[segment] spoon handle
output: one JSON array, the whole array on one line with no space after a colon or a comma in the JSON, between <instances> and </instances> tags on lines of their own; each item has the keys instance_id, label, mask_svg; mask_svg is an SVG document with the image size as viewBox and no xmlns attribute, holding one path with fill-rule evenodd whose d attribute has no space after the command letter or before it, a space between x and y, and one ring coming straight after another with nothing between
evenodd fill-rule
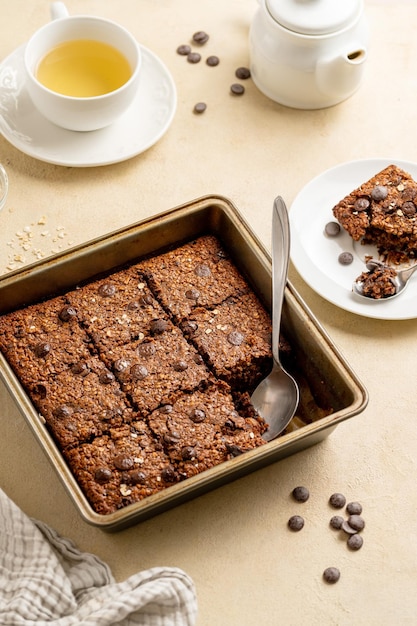
<instances>
[{"instance_id":1,"label":"spoon handle","mask_svg":"<svg viewBox=\"0 0 417 626\"><path fill-rule=\"evenodd\" d=\"M397 273L401 276L402 280L407 281L417 269L417 264L403 270L402 270Z\"/></svg>"},{"instance_id":2,"label":"spoon handle","mask_svg":"<svg viewBox=\"0 0 417 626\"><path fill-rule=\"evenodd\" d=\"M287 209L282 197L278 196L274 201L272 223L272 349L273 357L276 363L280 363L279 352L279 340L282 308L288 271L290 244L290 232L288 214Z\"/></svg>"}]
</instances>

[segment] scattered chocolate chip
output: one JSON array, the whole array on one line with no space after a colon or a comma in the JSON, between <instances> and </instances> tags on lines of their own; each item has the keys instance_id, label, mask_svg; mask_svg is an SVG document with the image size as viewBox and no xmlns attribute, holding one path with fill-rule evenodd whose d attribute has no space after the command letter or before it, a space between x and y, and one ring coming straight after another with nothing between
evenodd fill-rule
<instances>
[{"instance_id":1,"label":"scattered chocolate chip","mask_svg":"<svg viewBox=\"0 0 417 626\"><path fill-rule=\"evenodd\" d=\"M358 550L361 548L363 544L363 540L362 536L357 533L356 534L350 535L347 541L347 546L352 550Z\"/></svg>"},{"instance_id":2,"label":"scattered chocolate chip","mask_svg":"<svg viewBox=\"0 0 417 626\"><path fill-rule=\"evenodd\" d=\"M168 466L164 468L163 468L161 472L161 476L164 481L170 483L175 482L176 480L176 474L174 469L172 466Z\"/></svg>"},{"instance_id":3,"label":"scattered chocolate chip","mask_svg":"<svg viewBox=\"0 0 417 626\"><path fill-rule=\"evenodd\" d=\"M235 330L230 333L227 337L228 342L232 345L236 346L240 346L243 343L244 339L244 335L238 331Z\"/></svg>"},{"instance_id":4,"label":"scattered chocolate chip","mask_svg":"<svg viewBox=\"0 0 417 626\"><path fill-rule=\"evenodd\" d=\"M235 76L240 79L245 80L249 78L250 78L251 74L250 69L246 67L238 67L235 72Z\"/></svg>"},{"instance_id":5,"label":"scattered chocolate chip","mask_svg":"<svg viewBox=\"0 0 417 626\"><path fill-rule=\"evenodd\" d=\"M94 476L95 481L101 484L104 484L110 481L112 474L111 469L101 467L96 469Z\"/></svg>"},{"instance_id":6,"label":"scattered chocolate chip","mask_svg":"<svg viewBox=\"0 0 417 626\"><path fill-rule=\"evenodd\" d=\"M176 361L178 362L173 363L172 368L173 366L174 371L179 372L183 372L187 370L188 369L188 365L186 361L182 360Z\"/></svg>"},{"instance_id":7,"label":"scattered chocolate chip","mask_svg":"<svg viewBox=\"0 0 417 626\"><path fill-rule=\"evenodd\" d=\"M77 314L77 312L75 308L69 305L65 305L60 311L59 313L59 317L62 321L67 322L71 319L75 318Z\"/></svg>"},{"instance_id":8,"label":"scattered chocolate chip","mask_svg":"<svg viewBox=\"0 0 417 626\"><path fill-rule=\"evenodd\" d=\"M358 212L362 212L367 210L369 208L370 204L369 198L361 197L356 200L356 201L354 205L354 209Z\"/></svg>"},{"instance_id":9,"label":"scattered chocolate chip","mask_svg":"<svg viewBox=\"0 0 417 626\"><path fill-rule=\"evenodd\" d=\"M376 185L378 186L375 186L371 193L371 197L375 202L379 202L383 200L387 197L388 193L388 190L386 186L380 185Z\"/></svg>"},{"instance_id":10,"label":"scattered chocolate chip","mask_svg":"<svg viewBox=\"0 0 417 626\"><path fill-rule=\"evenodd\" d=\"M148 371L146 367L137 363L130 368L130 376L131 374L133 380L143 380L148 375Z\"/></svg>"},{"instance_id":11,"label":"scattered chocolate chip","mask_svg":"<svg viewBox=\"0 0 417 626\"><path fill-rule=\"evenodd\" d=\"M235 95L243 95L245 91L245 87L242 85L238 83L233 83L230 88L232 94Z\"/></svg>"},{"instance_id":12,"label":"scattered chocolate chip","mask_svg":"<svg viewBox=\"0 0 417 626\"><path fill-rule=\"evenodd\" d=\"M329 502L332 507L335 508L339 509L344 507L346 503L346 499L344 495L340 493L333 493L330 497Z\"/></svg>"},{"instance_id":13,"label":"scattered chocolate chip","mask_svg":"<svg viewBox=\"0 0 417 626\"><path fill-rule=\"evenodd\" d=\"M331 221L333 222L328 222L325 226L325 234L330 237L335 237L339 234L341 229L339 224L336 222Z\"/></svg>"},{"instance_id":14,"label":"scattered chocolate chip","mask_svg":"<svg viewBox=\"0 0 417 626\"><path fill-rule=\"evenodd\" d=\"M360 515L362 512L362 506L359 502L353 501L355 502L349 502L346 506L346 511L351 515Z\"/></svg>"},{"instance_id":15,"label":"scattered chocolate chip","mask_svg":"<svg viewBox=\"0 0 417 626\"><path fill-rule=\"evenodd\" d=\"M196 300L199 298L200 294L200 293L197 289L191 288L192 289L188 289L185 293L186 298L192 300Z\"/></svg>"},{"instance_id":16,"label":"scattered chocolate chip","mask_svg":"<svg viewBox=\"0 0 417 626\"><path fill-rule=\"evenodd\" d=\"M211 275L211 271L209 266L205 264L198 264L194 269L194 273L199 277L208 277Z\"/></svg>"},{"instance_id":17,"label":"scattered chocolate chip","mask_svg":"<svg viewBox=\"0 0 417 626\"><path fill-rule=\"evenodd\" d=\"M207 107L206 103L202 102L199 102L195 104L193 109L194 113L199 114L200 114L204 113L207 108Z\"/></svg>"},{"instance_id":18,"label":"scattered chocolate chip","mask_svg":"<svg viewBox=\"0 0 417 626\"><path fill-rule=\"evenodd\" d=\"M46 357L51 351L51 345L47 342L39 342L39 343L35 345L34 350L36 357L41 358Z\"/></svg>"},{"instance_id":19,"label":"scattered chocolate chip","mask_svg":"<svg viewBox=\"0 0 417 626\"><path fill-rule=\"evenodd\" d=\"M105 283L101 285L100 286L98 290L99 295L103 296L104 297L110 297L114 296L117 290L115 285L111 283Z\"/></svg>"},{"instance_id":20,"label":"scattered chocolate chip","mask_svg":"<svg viewBox=\"0 0 417 626\"><path fill-rule=\"evenodd\" d=\"M200 423L204 421L206 416L204 410L196 408L191 411L190 416L191 421L195 423Z\"/></svg>"},{"instance_id":21,"label":"scattered chocolate chip","mask_svg":"<svg viewBox=\"0 0 417 626\"><path fill-rule=\"evenodd\" d=\"M338 259L339 263L343 265L350 265L353 261L353 255L349 252L343 252L339 255Z\"/></svg>"},{"instance_id":22,"label":"scattered chocolate chip","mask_svg":"<svg viewBox=\"0 0 417 626\"><path fill-rule=\"evenodd\" d=\"M176 51L179 55L186 56L191 52L191 46L186 44L178 46L178 47Z\"/></svg>"},{"instance_id":23,"label":"scattered chocolate chip","mask_svg":"<svg viewBox=\"0 0 417 626\"><path fill-rule=\"evenodd\" d=\"M209 39L209 35L206 32L202 31L197 31L197 32L193 34L192 40L196 43L202 45L206 43Z\"/></svg>"},{"instance_id":24,"label":"scattered chocolate chip","mask_svg":"<svg viewBox=\"0 0 417 626\"><path fill-rule=\"evenodd\" d=\"M324 570L323 575L324 580L329 584L333 584L337 582L340 578L340 572L338 568L334 567L329 567Z\"/></svg>"},{"instance_id":25,"label":"scattered chocolate chip","mask_svg":"<svg viewBox=\"0 0 417 626\"><path fill-rule=\"evenodd\" d=\"M190 52L187 56L187 61L190 63L194 64L199 63L201 59L201 55L199 53L195 52Z\"/></svg>"},{"instance_id":26,"label":"scattered chocolate chip","mask_svg":"<svg viewBox=\"0 0 417 626\"><path fill-rule=\"evenodd\" d=\"M288 521L288 526L291 530L296 531L300 531L304 526L304 522L305 524L303 517L302 517L298 515L293 515Z\"/></svg>"},{"instance_id":27,"label":"scattered chocolate chip","mask_svg":"<svg viewBox=\"0 0 417 626\"><path fill-rule=\"evenodd\" d=\"M117 456L116 456L113 461L116 468L123 471L132 469L134 466L134 459L131 457L122 454Z\"/></svg>"},{"instance_id":28,"label":"scattered chocolate chip","mask_svg":"<svg viewBox=\"0 0 417 626\"><path fill-rule=\"evenodd\" d=\"M156 320L152 320L150 324L150 331L152 335L160 335L167 331L169 328L169 324L167 320L162 319L158 319Z\"/></svg>"},{"instance_id":29,"label":"scattered chocolate chip","mask_svg":"<svg viewBox=\"0 0 417 626\"><path fill-rule=\"evenodd\" d=\"M335 529L341 529L342 527L343 522L345 521L343 517L342 516L334 515L330 520L330 526Z\"/></svg>"},{"instance_id":30,"label":"scattered chocolate chip","mask_svg":"<svg viewBox=\"0 0 417 626\"><path fill-rule=\"evenodd\" d=\"M99 382L102 384L111 384L115 379L115 377L113 373L106 369L100 373L99 378Z\"/></svg>"},{"instance_id":31,"label":"scattered chocolate chip","mask_svg":"<svg viewBox=\"0 0 417 626\"><path fill-rule=\"evenodd\" d=\"M310 494L308 489L306 487L302 486L297 486L297 487L293 489L292 494L294 499L299 502L306 502L309 498Z\"/></svg>"},{"instance_id":32,"label":"scattered chocolate chip","mask_svg":"<svg viewBox=\"0 0 417 626\"><path fill-rule=\"evenodd\" d=\"M349 516L348 521L349 526L358 532L362 530L365 526L365 521L360 515L354 514Z\"/></svg>"},{"instance_id":33,"label":"scattered chocolate chip","mask_svg":"<svg viewBox=\"0 0 417 626\"><path fill-rule=\"evenodd\" d=\"M211 67L214 67L218 65L220 61L219 57L214 55L210 55L212 56L207 57L206 62L207 65Z\"/></svg>"},{"instance_id":34,"label":"scattered chocolate chip","mask_svg":"<svg viewBox=\"0 0 417 626\"><path fill-rule=\"evenodd\" d=\"M351 526L347 520L344 520L342 524L341 529L347 534L352 535L357 533L358 531Z\"/></svg>"}]
</instances>

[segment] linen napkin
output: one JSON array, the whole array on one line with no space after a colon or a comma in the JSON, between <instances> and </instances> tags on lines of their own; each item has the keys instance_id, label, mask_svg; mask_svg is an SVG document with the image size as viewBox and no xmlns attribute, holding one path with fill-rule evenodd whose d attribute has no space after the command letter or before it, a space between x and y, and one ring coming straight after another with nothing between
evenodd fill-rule
<instances>
[{"instance_id":1,"label":"linen napkin","mask_svg":"<svg viewBox=\"0 0 417 626\"><path fill-rule=\"evenodd\" d=\"M80 552L73 543L40 521L32 520L21 511L0 488L0 624L7 626L38 626L42 625L67 626L83 625L94 626L194 626L197 613L197 602L194 585L188 575L178 568L166 567L157 567L137 573L122 582L115 582L109 567L93 554Z\"/></svg>"}]
</instances>

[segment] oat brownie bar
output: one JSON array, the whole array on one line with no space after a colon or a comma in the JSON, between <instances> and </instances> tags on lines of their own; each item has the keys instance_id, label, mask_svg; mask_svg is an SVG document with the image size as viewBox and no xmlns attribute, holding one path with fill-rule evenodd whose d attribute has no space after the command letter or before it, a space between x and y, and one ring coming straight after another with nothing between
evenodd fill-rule
<instances>
[{"instance_id":1,"label":"oat brownie bar","mask_svg":"<svg viewBox=\"0 0 417 626\"><path fill-rule=\"evenodd\" d=\"M110 427L132 421L133 412L127 399L113 373L109 371L97 357L90 357L89 359L76 362L71 367L55 376L47 378L42 378L28 385L29 394L35 406L44 419L53 436L62 449L75 446L80 443L88 441L107 432Z\"/></svg>"},{"instance_id":2,"label":"oat brownie bar","mask_svg":"<svg viewBox=\"0 0 417 626\"><path fill-rule=\"evenodd\" d=\"M271 320L257 297L252 292L236 298L229 298L222 304L211 310L200 308L195 309L181 327L186 336L190 339L212 368L216 376L230 384L235 389L252 390L259 380L269 372L272 366L271 337Z\"/></svg>"},{"instance_id":3,"label":"oat brownie bar","mask_svg":"<svg viewBox=\"0 0 417 626\"><path fill-rule=\"evenodd\" d=\"M111 429L110 434L95 438L90 442L68 450L64 453L68 464L83 491L96 512L102 514L108 514L156 493L178 481L178 476L160 445L155 442L145 422L140 419L122 427Z\"/></svg>"},{"instance_id":4,"label":"oat brownie bar","mask_svg":"<svg viewBox=\"0 0 417 626\"><path fill-rule=\"evenodd\" d=\"M385 260L397 263L417 257L417 184L409 174L398 167L391 164L345 197L333 209L333 215L354 240L377 246L378 252Z\"/></svg>"},{"instance_id":5,"label":"oat brownie bar","mask_svg":"<svg viewBox=\"0 0 417 626\"><path fill-rule=\"evenodd\" d=\"M35 304L0 317L0 348L22 383L26 386L41 379L58 374L79 361L89 359L92 347L90 339L83 329L79 326L74 309L66 304L65 298L57 297L48 301Z\"/></svg>"},{"instance_id":6,"label":"oat brownie bar","mask_svg":"<svg viewBox=\"0 0 417 626\"><path fill-rule=\"evenodd\" d=\"M136 340L148 334L153 320L166 316L146 284L138 275L137 271L132 267L113 274L105 278L98 279L68 293L66 297L77 312L77 316L87 330L97 348L101 351L106 351L108 347Z\"/></svg>"},{"instance_id":7,"label":"oat brownie bar","mask_svg":"<svg viewBox=\"0 0 417 626\"><path fill-rule=\"evenodd\" d=\"M229 258L217 238L207 235L167 252L140 263L138 267L143 273L162 305L173 317L176 322L186 318L196 306L211 308L221 303L230 296L236 296L249 290L248 284Z\"/></svg>"},{"instance_id":8,"label":"oat brownie bar","mask_svg":"<svg viewBox=\"0 0 417 626\"><path fill-rule=\"evenodd\" d=\"M183 479L197 474L247 450L264 444L261 434L265 429L263 422L250 418L246 419L238 414L228 386L219 381L191 394L179 394L172 402L161 407L151 413L148 420L151 429L163 446L173 465Z\"/></svg>"},{"instance_id":9,"label":"oat brownie bar","mask_svg":"<svg viewBox=\"0 0 417 626\"><path fill-rule=\"evenodd\" d=\"M174 393L180 390L192 391L212 377L202 358L193 346L188 343L179 329L170 322L165 320L159 320L159 324L155 324L158 330L152 337L142 339L132 343L116 347L106 353L105 357L120 383L123 390L131 400L136 409L146 414L167 402Z\"/></svg>"}]
</instances>

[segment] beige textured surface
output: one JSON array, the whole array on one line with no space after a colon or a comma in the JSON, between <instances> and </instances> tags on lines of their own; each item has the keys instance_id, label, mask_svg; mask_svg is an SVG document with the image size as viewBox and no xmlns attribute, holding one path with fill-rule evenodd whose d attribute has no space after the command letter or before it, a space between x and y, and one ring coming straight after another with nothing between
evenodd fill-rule
<instances>
[{"instance_id":1,"label":"beige textured surface","mask_svg":"<svg viewBox=\"0 0 417 626\"><path fill-rule=\"evenodd\" d=\"M108 535L82 522L4 387L0 385L0 485L30 515L41 519L73 539L81 549L95 552L109 564L119 580L142 568L160 565L180 566L195 580L199 598L199 626L307 625L416 625L417 532L415 479L417 468L415 377L417 321L392 322L369 320L340 310L315 294L293 270L290 278L370 391L368 410L339 427L324 443L116 535ZM168 66L178 87L178 109L172 125L162 140L147 152L124 163L102 168L74 169L44 164L22 154L0 137L0 161L8 168L11 195L0 217L0 273L4 272L15 252L7 243L14 241L20 254L18 233L29 225L35 236L31 244L46 253L81 242L205 194L221 194L230 198L268 247L272 201L278 193L289 203L309 180L327 168L352 159L385 157L416 161L415 106L417 91L417 2L367 0L366 5L372 29L372 47L363 87L349 100L329 110L306 112L285 109L264 98L250 82L243 98L233 98L228 92L236 66L248 64L247 31L257 0L67 0L70 13L87 12L112 18L129 27L140 41L155 52ZM0 59L9 54L49 18L48 0L0 0ZM332 513L326 501L333 491L343 491L348 499L362 501L366 526L362 551L352 553L327 526ZM212 36L203 53L220 55L218 68L189 64L175 53L176 47L202 28ZM307 485L312 493L308 503L296 506L289 494L297 484ZM343 574L338 585L323 585L321 573L329 565L338 566ZM302 533L292 534L285 528L289 516L300 512L307 521ZM195 117L190 110L201 99L209 104L205 115ZM34 260L29 251L17 265ZM43 215L45 224L36 224Z\"/></svg>"}]
</instances>

